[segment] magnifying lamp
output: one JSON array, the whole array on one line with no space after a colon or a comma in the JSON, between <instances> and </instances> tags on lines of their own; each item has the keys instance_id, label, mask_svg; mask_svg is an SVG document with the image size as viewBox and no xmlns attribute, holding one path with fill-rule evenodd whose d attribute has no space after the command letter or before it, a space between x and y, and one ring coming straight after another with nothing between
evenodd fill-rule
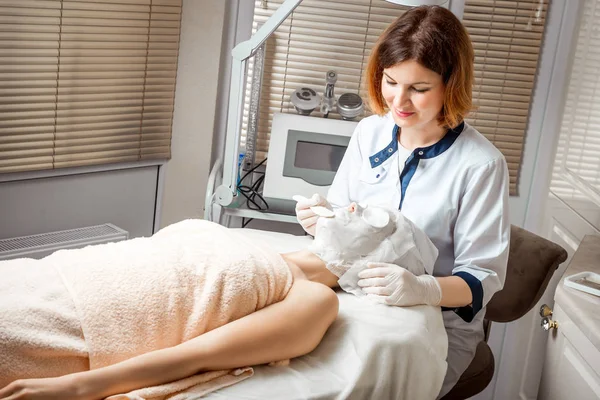
<instances>
[{"instance_id":1,"label":"magnifying lamp","mask_svg":"<svg viewBox=\"0 0 600 400\"><path fill-rule=\"evenodd\" d=\"M214 201L221 206L226 206L232 203L237 190L238 147L239 143L243 111L243 104L245 85L246 62L303 0L286 0L249 40L239 43L232 51L232 63L226 134L225 154L223 156L223 175L222 184L215 190ZM391 3L407 6L434 5L441 5L448 2L448 0L385 0ZM212 207L212 204L206 204L206 207Z\"/></svg>"}]
</instances>

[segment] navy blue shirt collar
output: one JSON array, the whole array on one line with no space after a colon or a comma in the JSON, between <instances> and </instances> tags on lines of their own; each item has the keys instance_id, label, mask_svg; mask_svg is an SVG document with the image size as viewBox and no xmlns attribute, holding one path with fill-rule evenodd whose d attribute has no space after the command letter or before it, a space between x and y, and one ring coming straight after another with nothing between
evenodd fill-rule
<instances>
[{"instance_id":1,"label":"navy blue shirt collar","mask_svg":"<svg viewBox=\"0 0 600 400\"><path fill-rule=\"evenodd\" d=\"M463 130L465 122L461 122L458 126L453 129L448 129L444 137L434 144L430 146L419 148L415 148L412 155L423 159L433 158L445 152L455 141ZM397 136L399 127L395 124L392 133L392 140L386 147L369 157L371 167L374 168L380 165L392 156L398 149L398 143Z\"/></svg>"}]
</instances>

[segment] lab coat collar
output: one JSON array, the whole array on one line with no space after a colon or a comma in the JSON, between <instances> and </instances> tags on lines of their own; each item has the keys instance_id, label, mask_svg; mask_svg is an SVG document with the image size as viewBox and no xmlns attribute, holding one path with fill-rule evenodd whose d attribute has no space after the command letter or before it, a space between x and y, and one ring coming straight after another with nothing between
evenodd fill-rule
<instances>
[{"instance_id":1,"label":"lab coat collar","mask_svg":"<svg viewBox=\"0 0 600 400\"><path fill-rule=\"evenodd\" d=\"M397 135L399 127L395 124L392 130L392 139L390 143L383 149L373 155L369 157L370 162L372 169L382 164L389 159L392 155L396 153L398 149Z\"/></svg>"},{"instance_id":2,"label":"lab coat collar","mask_svg":"<svg viewBox=\"0 0 600 400\"><path fill-rule=\"evenodd\" d=\"M463 130L465 125L464 121L455 128L448 130L442 139L430 146L414 149L412 156L418 153L419 157L427 159L436 157L446 151L455 141ZM392 155L396 153L398 149L397 135L399 127L395 124L392 133L392 140L386 147L369 157L371 168L374 168L382 164L389 159Z\"/></svg>"}]
</instances>

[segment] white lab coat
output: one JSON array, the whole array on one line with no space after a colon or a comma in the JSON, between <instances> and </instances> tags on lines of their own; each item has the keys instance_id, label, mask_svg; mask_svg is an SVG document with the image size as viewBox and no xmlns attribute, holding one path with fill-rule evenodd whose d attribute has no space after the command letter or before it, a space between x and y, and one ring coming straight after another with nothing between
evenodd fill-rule
<instances>
[{"instance_id":1,"label":"white lab coat","mask_svg":"<svg viewBox=\"0 0 600 400\"><path fill-rule=\"evenodd\" d=\"M494 293L503 288L508 257L510 226L508 215L508 196L509 174L504 156L485 137L465 122L449 132L437 143L428 147L415 149L406 161L403 168L398 167L398 143L396 137L397 128L390 113L382 117L375 115L363 119L357 126L327 196L329 202L335 207L342 207L354 202L401 209L402 213L424 231L440 252L434 268L434 276L461 276L472 290L473 306L442 310L449 341L448 370L440 396L451 389L472 360L477 345L484 337L482 324L486 305Z\"/></svg>"}]
</instances>

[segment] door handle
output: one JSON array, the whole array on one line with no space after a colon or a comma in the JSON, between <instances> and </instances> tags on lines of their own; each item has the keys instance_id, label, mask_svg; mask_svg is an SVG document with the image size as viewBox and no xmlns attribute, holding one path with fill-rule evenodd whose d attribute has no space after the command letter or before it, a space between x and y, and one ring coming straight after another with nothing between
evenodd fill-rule
<instances>
[{"instance_id":1,"label":"door handle","mask_svg":"<svg viewBox=\"0 0 600 400\"><path fill-rule=\"evenodd\" d=\"M543 318L551 316L553 312L551 308L546 304L543 304L540 309L539 312L540 316Z\"/></svg>"},{"instance_id":2,"label":"door handle","mask_svg":"<svg viewBox=\"0 0 600 400\"><path fill-rule=\"evenodd\" d=\"M542 328L546 331L550 331L552 329L557 329L558 327L558 322L551 319L550 317L552 316L553 312L551 308L546 304L543 304L540 309L539 313L542 318L541 324Z\"/></svg>"},{"instance_id":3,"label":"door handle","mask_svg":"<svg viewBox=\"0 0 600 400\"><path fill-rule=\"evenodd\" d=\"M541 322L541 324L542 328L546 331L550 331L552 329L558 329L558 322L551 319L547 317L544 317Z\"/></svg>"}]
</instances>

